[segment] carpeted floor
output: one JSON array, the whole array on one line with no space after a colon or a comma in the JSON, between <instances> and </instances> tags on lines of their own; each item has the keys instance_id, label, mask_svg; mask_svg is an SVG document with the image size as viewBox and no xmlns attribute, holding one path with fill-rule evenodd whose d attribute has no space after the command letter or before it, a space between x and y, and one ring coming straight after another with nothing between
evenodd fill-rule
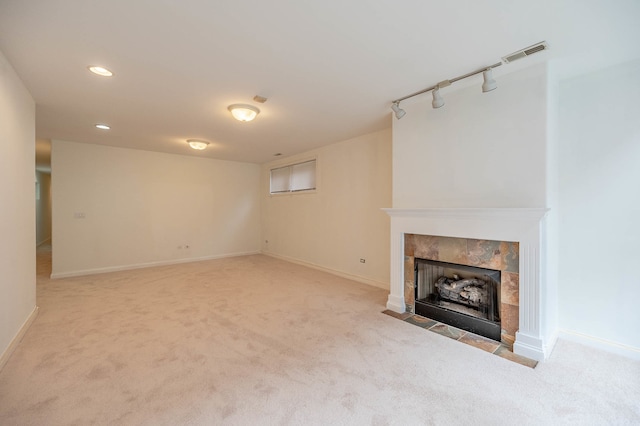
<instances>
[{"instance_id":1,"label":"carpeted floor","mask_svg":"<svg viewBox=\"0 0 640 426\"><path fill-rule=\"evenodd\" d=\"M85 425L89 424L148 425L386 425L429 424L640 424L640 363L561 340L549 360L532 369L382 314L387 295L385 291L293 264L258 255L50 281L47 276L47 253L39 252L38 291L39 315L0 374L0 425Z\"/></svg>"}]
</instances>

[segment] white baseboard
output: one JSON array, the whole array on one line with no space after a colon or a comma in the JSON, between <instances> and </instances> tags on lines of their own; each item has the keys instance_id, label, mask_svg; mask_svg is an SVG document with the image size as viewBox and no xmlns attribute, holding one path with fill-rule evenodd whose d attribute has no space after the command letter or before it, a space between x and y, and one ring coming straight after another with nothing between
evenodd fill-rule
<instances>
[{"instance_id":1,"label":"white baseboard","mask_svg":"<svg viewBox=\"0 0 640 426\"><path fill-rule=\"evenodd\" d=\"M561 329L559 332L559 337L571 341L591 347L624 356L636 360L640 360L640 348L631 346L608 340L565 329Z\"/></svg>"},{"instance_id":2,"label":"white baseboard","mask_svg":"<svg viewBox=\"0 0 640 426\"><path fill-rule=\"evenodd\" d=\"M536 361L544 361L548 356L544 351L545 346L543 340L536 336L531 336L520 331L517 331L515 336L516 338L513 347L513 351L514 353Z\"/></svg>"},{"instance_id":3,"label":"white baseboard","mask_svg":"<svg viewBox=\"0 0 640 426\"><path fill-rule=\"evenodd\" d=\"M109 267L89 269L56 273L52 273L50 277L52 279L56 279L74 277L129 270L160 266L195 262L233 257L252 255L260 254L260 251L253 251L251 252L246 252L232 253L219 255L207 256L196 258L187 258L158 261L137 264L123 265Z\"/></svg>"},{"instance_id":4,"label":"white baseboard","mask_svg":"<svg viewBox=\"0 0 640 426\"><path fill-rule=\"evenodd\" d=\"M559 330L556 329L548 339L546 339L543 345L543 351L545 355L545 359L548 359L551 355L557 343L559 336Z\"/></svg>"},{"instance_id":5,"label":"white baseboard","mask_svg":"<svg viewBox=\"0 0 640 426\"><path fill-rule=\"evenodd\" d=\"M1 371L15 350L36 317L39 309L36 305L32 312L27 318L14 337L11 341L6 349L0 356L0 371Z\"/></svg>"},{"instance_id":6,"label":"white baseboard","mask_svg":"<svg viewBox=\"0 0 640 426\"><path fill-rule=\"evenodd\" d=\"M406 304L404 298L401 298L391 294L389 294L388 297L387 303L386 305L387 309L393 311L397 313L405 313L406 311Z\"/></svg>"},{"instance_id":7,"label":"white baseboard","mask_svg":"<svg viewBox=\"0 0 640 426\"><path fill-rule=\"evenodd\" d=\"M383 289L389 291L389 283L381 282L357 275L344 272L325 267L320 265L294 258L291 257L263 251L262 254L282 260L297 264L325 272L355 281Z\"/></svg>"}]
</instances>

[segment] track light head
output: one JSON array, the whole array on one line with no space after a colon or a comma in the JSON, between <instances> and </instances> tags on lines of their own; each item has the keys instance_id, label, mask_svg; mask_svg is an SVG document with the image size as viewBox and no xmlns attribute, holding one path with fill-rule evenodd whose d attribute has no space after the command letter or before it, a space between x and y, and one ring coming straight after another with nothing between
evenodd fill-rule
<instances>
[{"instance_id":1,"label":"track light head","mask_svg":"<svg viewBox=\"0 0 640 426\"><path fill-rule=\"evenodd\" d=\"M406 113L406 111L405 111L399 107L399 103L393 103L391 107L391 108L394 112L397 119L401 119Z\"/></svg>"},{"instance_id":2,"label":"track light head","mask_svg":"<svg viewBox=\"0 0 640 426\"><path fill-rule=\"evenodd\" d=\"M442 97L439 92L440 87L436 86L432 91L433 99L432 103L432 107L435 109L442 107L445 103L443 98Z\"/></svg>"},{"instance_id":3,"label":"track light head","mask_svg":"<svg viewBox=\"0 0 640 426\"><path fill-rule=\"evenodd\" d=\"M497 82L493 78L492 74L492 70L493 69L489 68L484 71L483 70L483 75L484 81L482 87L482 92L485 93L496 89L497 87Z\"/></svg>"}]
</instances>

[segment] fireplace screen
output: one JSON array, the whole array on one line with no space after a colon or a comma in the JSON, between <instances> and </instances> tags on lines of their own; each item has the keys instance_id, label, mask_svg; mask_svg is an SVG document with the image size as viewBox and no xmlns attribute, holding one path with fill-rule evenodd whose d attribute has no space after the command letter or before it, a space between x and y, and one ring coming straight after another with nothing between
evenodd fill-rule
<instances>
[{"instance_id":1,"label":"fireplace screen","mask_svg":"<svg viewBox=\"0 0 640 426\"><path fill-rule=\"evenodd\" d=\"M500 289L500 271L422 259L415 259L415 309L417 314L499 341L500 337L499 299Z\"/></svg>"}]
</instances>

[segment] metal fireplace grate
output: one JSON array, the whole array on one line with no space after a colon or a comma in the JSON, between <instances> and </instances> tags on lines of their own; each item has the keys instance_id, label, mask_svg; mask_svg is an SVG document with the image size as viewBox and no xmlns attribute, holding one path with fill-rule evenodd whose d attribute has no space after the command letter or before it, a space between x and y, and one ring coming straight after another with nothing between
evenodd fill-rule
<instances>
[{"instance_id":1,"label":"metal fireplace grate","mask_svg":"<svg viewBox=\"0 0 640 426\"><path fill-rule=\"evenodd\" d=\"M415 262L415 313L500 342L501 328L499 310L500 281L501 275L500 271L417 258Z\"/></svg>"}]
</instances>

